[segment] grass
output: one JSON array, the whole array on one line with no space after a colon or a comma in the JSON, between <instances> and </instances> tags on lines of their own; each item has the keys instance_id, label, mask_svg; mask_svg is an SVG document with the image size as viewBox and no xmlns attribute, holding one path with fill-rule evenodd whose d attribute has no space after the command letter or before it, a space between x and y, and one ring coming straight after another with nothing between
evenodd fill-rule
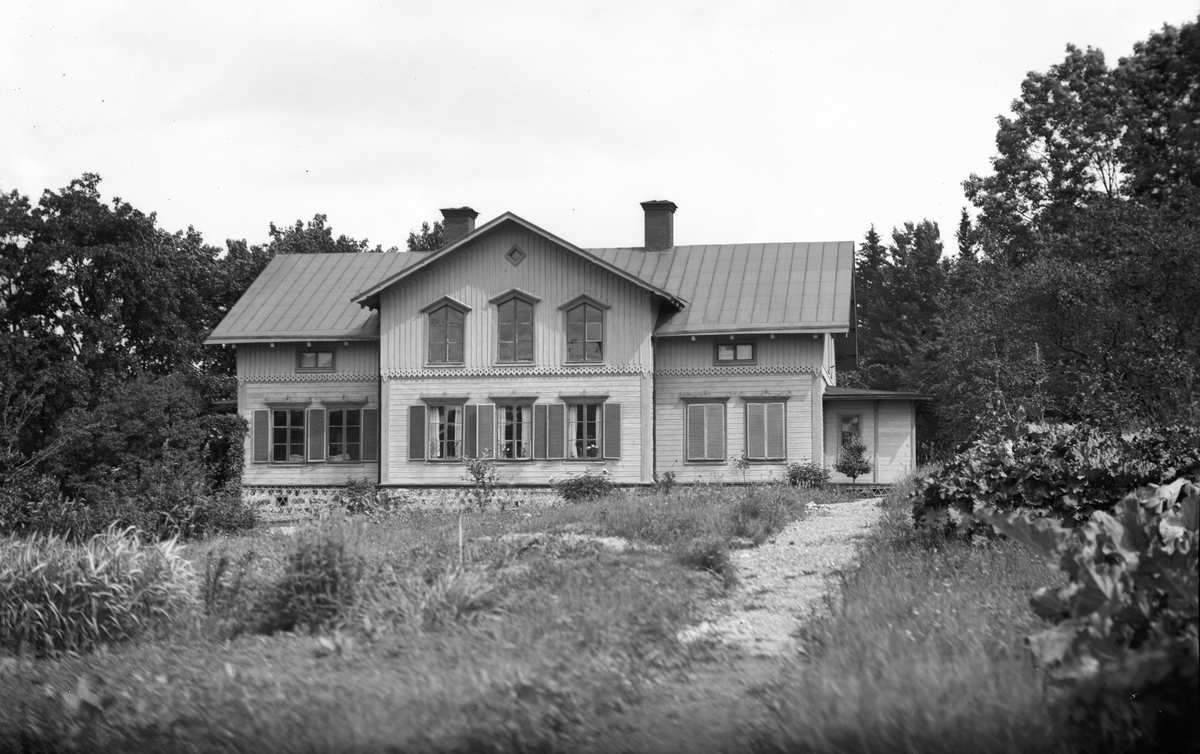
<instances>
[{"instance_id":1,"label":"grass","mask_svg":"<svg viewBox=\"0 0 1200 754\"><path fill-rule=\"evenodd\" d=\"M669 495L640 497L627 493L557 509L472 513L465 518L465 568L459 568L457 515L408 511L372 527L333 521L292 535L266 530L189 545L186 554L200 574L198 606L168 633L85 655L0 657L0 749L298 751L536 751L589 749L641 721L647 737L632 749L656 750L663 734L651 697L677 689L716 697L739 662L708 645L680 643L678 632L700 619L699 607L730 584L729 547L736 539L764 542L788 522L802 517L812 490L681 487ZM762 752L1066 751L1064 728L1044 702L1039 677L1020 642L1038 625L1028 609L1028 595L1055 575L1015 545L994 542L977 545L924 539L909 527L907 505L893 495L882 523L860 550L860 567L845 575L827 614L809 625L802 637L808 655L765 666L736 712L712 703L705 725L722 725ZM624 538L641 545L618 553L597 546L587 536ZM275 619L313 609L284 632ZM348 589L323 579L332 573L350 576ZM679 679L706 676L712 688Z\"/></svg>"}]
</instances>

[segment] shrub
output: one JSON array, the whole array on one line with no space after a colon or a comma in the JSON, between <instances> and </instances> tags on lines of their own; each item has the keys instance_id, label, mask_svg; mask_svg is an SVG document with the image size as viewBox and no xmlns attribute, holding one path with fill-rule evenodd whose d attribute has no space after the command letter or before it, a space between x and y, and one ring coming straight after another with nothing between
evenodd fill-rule
<instances>
[{"instance_id":1,"label":"shrub","mask_svg":"<svg viewBox=\"0 0 1200 754\"><path fill-rule=\"evenodd\" d=\"M367 478L350 480L334 494L333 502L350 514L371 516L378 515L381 511L378 485Z\"/></svg>"},{"instance_id":2,"label":"shrub","mask_svg":"<svg viewBox=\"0 0 1200 754\"><path fill-rule=\"evenodd\" d=\"M469 491L470 496L477 510L484 511L496 496L495 491L501 479L499 471L490 458L471 458L463 457L461 460L466 470L467 475L465 479L472 482L472 486Z\"/></svg>"},{"instance_id":3,"label":"shrub","mask_svg":"<svg viewBox=\"0 0 1200 754\"><path fill-rule=\"evenodd\" d=\"M834 468L837 472L849 477L854 481L860 476L870 473L872 469L870 461L865 457L866 449L865 444L860 435L854 435L847 439L842 448Z\"/></svg>"},{"instance_id":4,"label":"shrub","mask_svg":"<svg viewBox=\"0 0 1200 754\"><path fill-rule=\"evenodd\" d=\"M206 553L204 571L199 582L199 596L205 615L215 623L216 631L221 638L231 638L243 632L259 630L263 621L258 610L265 591L265 583L255 568L260 558L254 550L247 551L239 558L232 558L224 548Z\"/></svg>"},{"instance_id":5,"label":"shrub","mask_svg":"<svg viewBox=\"0 0 1200 754\"><path fill-rule=\"evenodd\" d=\"M145 631L164 624L193 601L194 574L175 539L151 545L143 544L134 528L119 530L113 527L81 544L73 544L61 535L34 534L23 539L11 534L0 540L0 646L18 653L27 647L40 656L57 651L86 652L101 644L130 640Z\"/></svg>"},{"instance_id":6,"label":"shrub","mask_svg":"<svg viewBox=\"0 0 1200 754\"><path fill-rule=\"evenodd\" d=\"M676 476L673 471L669 470L660 475L657 471L653 472L653 488L656 493L662 495L670 495L676 485Z\"/></svg>"},{"instance_id":7,"label":"shrub","mask_svg":"<svg viewBox=\"0 0 1200 754\"><path fill-rule=\"evenodd\" d=\"M608 469L603 469L598 475L592 475L588 470L581 475L568 477L553 483L553 487L562 499L567 502L575 502L599 499L614 492L615 486L608 477Z\"/></svg>"},{"instance_id":8,"label":"shrub","mask_svg":"<svg viewBox=\"0 0 1200 754\"><path fill-rule=\"evenodd\" d=\"M706 537L692 540L680 548L677 558L680 563L691 568L708 571L719 577L726 588L731 588L737 584L736 569L730 557L726 540L721 537Z\"/></svg>"},{"instance_id":9,"label":"shrub","mask_svg":"<svg viewBox=\"0 0 1200 754\"><path fill-rule=\"evenodd\" d=\"M981 526L971 515L976 509L1022 510L1055 518L1069 526L1086 522L1093 511L1111 509L1131 488L1168 482L1178 476L1200 475L1200 428L1179 425L1118 435L1084 425L1017 424L1002 432L993 432L941 467L921 477L914 493L913 515L919 525L943 531L958 530L968 534Z\"/></svg>"},{"instance_id":10,"label":"shrub","mask_svg":"<svg viewBox=\"0 0 1200 754\"><path fill-rule=\"evenodd\" d=\"M796 487L822 489L828 485L831 475L826 467L813 461L803 463L795 462L791 463L786 467L785 476L789 485Z\"/></svg>"},{"instance_id":11,"label":"shrub","mask_svg":"<svg viewBox=\"0 0 1200 754\"><path fill-rule=\"evenodd\" d=\"M1072 529L1045 518L1037 520L1025 513L979 512L977 518L1040 553L1055 559L1070 579L1066 586L1040 588L1031 601L1034 613L1055 625L1027 639L1039 666L1048 669L1050 682L1067 704L1072 721L1083 722L1098 751L1127 749L1196 751L1200 744L1200 732L1190 721L1200 695L1200 655L1197 650L1200 631L1200 583L1197 554L1200 513L1200 487L1180 478L1169 485L1142 487L1109 511L1094 510L1085 524Z\"/></svg>"},{"instance_id":12,"label":"shrub","mask_svg":"<svg viewBox=\"0 0 1200 754\"><path fill-rule=\"evenodd\" d=\"M299 532L291 550L285 557L282 575L274 585L269 617L264 628L271 631L306 627L313 631L336 625L345 620L361 589L366 571L366 562L362 553L361 528L347 520L339 509L322 512L317 521Z\"/></svg>"},{"instance_id":13,"label":"shrub","mask_svg":"<svg viewBox=\"0 0 1200 754\"><path fill-rule=\"evenodd\" d=\"M760 544L773 534L781 530L794 518L793 511L794 499L787 489L769 485L756 485L745 490L737 499L729 512L733 536L750 538L756 545Z\"/></svg>"}]
</instances>

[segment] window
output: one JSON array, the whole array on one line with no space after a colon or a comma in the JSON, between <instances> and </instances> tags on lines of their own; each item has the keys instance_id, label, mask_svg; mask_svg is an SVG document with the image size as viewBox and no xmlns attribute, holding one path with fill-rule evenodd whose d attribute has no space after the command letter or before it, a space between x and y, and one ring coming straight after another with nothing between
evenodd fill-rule
<instances>
[{"instance_id":1,"label":"window","mask_svg":"<svg viewBox=\"0 0 1200 754\"><path fill-rule=\"evenodd\" d=\"M717 342L715 346L714 362L718 364L753 364L756 360L756 345L752 342L733 342L723 343Z\"/></svg>"},{"instance_id":2,"label":"window","mask_svg":"<svg viewBox=\"0 0 1200 754\"><path fill-rule=\"evenodd\" d=\"M429 459L457 459L463 457L463 405L430 405L428 409L428 433Z\"/></svg>"},{"instance_id":3,"label":"window","mask_svg":"<svg viewBox=\"0 0 1200 754\"><path fill-rule=\"evenodd\" d=\"M271 458L272 462L301 463L305 462L304 445L305 411L301 409L278 409L272 411L272 453Z\"/></svg>"},{"instance_id":4,"label":"window","mask_svg":"<svg viewBox=\"0 0 1200 754\"><path fill-rule=\"evenodd\" d=\"M428 315L428 362L432 364L463 364L465 312L458 308L447 304L430 311Z\"/></svg>"},{"instance_id":5,"label":"window","mask_svg":"<svg viewBox=\"0 0 1200 754\"><path fill-rule=\"evenodd\" d=\"M567 340L567 361L572 362L603 362L603 312L600 308L589 303L582 303L566 311Z\"/></svg>"},{"instance_id":6,"label":"window","mask_svg":"<svg viewBox=\"0 0 1200 754\"><path fill-rule=\"evenodd\" d=\"M517 296L513 296L497 304L498 340L497 361L504 363L533 362L533 302Z\"/></svg>"},{"instance_id":7,"label":"window","mask_svg":"<svg viewBox=\"0 0 1200 754\"><path fill-rule=\"evenodd\" d=\"M498 405L498 458L515 460L532 458L533 420L533 405Z\"/></svg>"},{"instance_id":8,"label":"window","mask_svg":"<svg viewBox=\"0 0 1200 754\"><path fill-rule=\"evenodd\" d=\"M861 436L861 423L859 414L851 415L839 415L840 435L839 449L845 447L847 443L852 437Z\"/></svg>"},{"instance_id":9,"label":"window","mask_svg":"<svg viewBox=\"0 0 1200 754\"><path fill-rule=\"evenodd\" d=\"M706 461L724 461L726 452L725 431L725 403L687 403L686 408L686 460L699 462Z\"/></svg>"},{"instance_id":10,"label":"window","mask_svg":"<svg viewBox=\"0 0 1200 754\"><path fill-rule=\"evenodd\" d=\"M601 421L603 403L578 403L567 405L567 457L575 459L601 459L602 446Z\"/></svg>"},{"instance_id":11,"label":"window","mask_svg":"<svg viewBox=\"0 0 1200 754\"><path fill-rule=\"evenodd\" d=\"M752 460L783 460L786 456L785 403L781 401L747 401L746 406L746 458Z\"/></svg>"},{"instance_id":12,"label":"window","mask_svg":"<svg viewBox=\"0 0 1200 754\"><path fill-rule=\"evenodd\" d=\"M328 412L328 461L333 463L344 462L358 462L362 460L362 412L358 409L333 409Z\"/></svg>"},{"instance_id":13,"label":"window","mask_svg":"<svg viewBox=\"0 0 1200 754\"><path fill-rule=\"evenodd\" d=\"M298 359L297 366L299 371L333 371L335 366L334 359L334 351L330 350L300 350L298 353Z\"/></svg>"}]
</instances>

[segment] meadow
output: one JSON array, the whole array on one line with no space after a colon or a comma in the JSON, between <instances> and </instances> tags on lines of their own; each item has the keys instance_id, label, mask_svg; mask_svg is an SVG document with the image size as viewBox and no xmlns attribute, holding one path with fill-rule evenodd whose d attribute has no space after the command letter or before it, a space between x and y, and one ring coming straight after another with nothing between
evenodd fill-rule
<instances>
[{"instance_id":1,"label":"meadow","mask_svg":"<svg viewBox=\"0 0 1200 754\"><path fill-rule=\"evenodd\" d=\"M680 641L679 634L738 583L727 554L730 545L762 542L790 522L803 519L808 502L837 502L840 493L774 486L741 488L677 488L664 496L618 492L602 499L537 510L473 511L464 515L461 541L456 514L410 511L369 518L333 515L290 531L269 528L187 544L163 556L180 559L169 572L188 584L190 598L148 610L127 632L65 651L28 638L19 648L10 642L16 619L7 612L2 629L7 651L0 663L0 749L31 751L729 751L1069 751L1069 728L1045 701L1041 678L1022 642L1041 622L1027 609L1030 592L1059 578L1043 561L1013 543L999 540L951 541L914 530L905 488L888 496L883 521L862 547L858 568L843 574L823 616L802 628L803 653L780 661L759 661L710 643Z\"/></svg>"}]
</instances>

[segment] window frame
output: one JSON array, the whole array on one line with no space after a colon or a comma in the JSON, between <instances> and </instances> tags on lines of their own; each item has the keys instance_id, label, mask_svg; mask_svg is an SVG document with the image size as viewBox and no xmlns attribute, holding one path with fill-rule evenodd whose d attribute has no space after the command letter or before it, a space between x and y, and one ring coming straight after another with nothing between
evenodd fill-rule
<instances>
[{"instance_id":1,"label":"window frame","mask_svg":"<svg viewBox=\"0 0 1200 754\"><path fill-rule=\"evenodd\" d=\"M296 373L331 373L336 371L337 357L337 347L332 345L320 345L316 346L306 346L296 350ZM314 354L316 365L310 367L303 364L305 354ZM324 353L329 353L329 366L320 366L320 355Z\"/></svg>"},{"instance_id":2,"label":"window frame","mask_svg":"<svg viewBox=\"0 0 1200 754\"><path fill-rule=\"evenodd\" d=\"M425 345L424 349L425 365L433 368L460 367L465 366L467 321L472 308L450 296L444 296L419 310L425 315ZM432 338L432 318L435 313L447 307L458 312L462 317L462 340L461 345L462 359L458 361L435 361L430 358L432 349L434 345ZM450 342L448 338L446 342L448 348Z\"/></svg>"},{"instance_id":3,"label":"window frame","mask_svg":"<svg viewBox=\"0 0 1200 754\"><path fill-rule=\"evenodd\" d=\"M519 289L513 289L489 300L494 309L495 327L493 334L494 356L493 362L498 365L513 366L531 366L537 363L537 308L540 298ZM516 299L530 307L529 338L529 359L518 358L520 352L519 323L517 319L517 313L514 308L514 328L512 345L513 359L509 360L501 359L501 319L501 307Z\"/></svg>"},{"instance_id":4,"label":"window frame","mask_svg":"<svg viewBox=\"0 0 1200 754\"><path fill-rule=\"evenodd\" d=\"M607 324L607 313L612 306L587 294L581 294L558 307L562 312L562 319L564 354L563 363L567 365L578 366L601 365L607 363L607 353L605 347ZM599 345L600 355L598 359L592 360L587 359L587 330L586 309L584 309L584 358L580 360L571 358L570 326L569 322L571 313L576 310L588 306L598 310L600 317L600 334Z\"/></svg>"},{"instance_id":5,"label":"window frame","mask_svg":"<svg viewBox=\"0 0 1200 754\"><path fill-rule=\"evenodd\" d=\"M758 364L758 341L754 339L741 339L725 341L718 340L714 341L713 356L713 364L717 366L733 366L754 365ZM730 360L719 359L721 347L733 347L735 358ZM749 346L751 350L751 357L747 359L736 358L737 348L743 346Z\"/></svg>"},{"instance_id":6,"label":"window frame","mask_svg":"<svg viewBox=\"0 0 1200 754\"><path fill-rule=\"evenodd\" d=\"M270 413L270 438L268 463L279 465L300 465L308 463L307 420L307 404L284 405L276 404L267 406ZM285 460L276 460L276 448L282 444L289 452L296 443L292 440L292 433L299 431L300 460L292 460L291 456L296 454L285 452ZM276 425L277 414L284 414L287 420L282 428L288 434L288 439L282 443L276 442L276 432L282 427ZM297 413L300 417L299 426L294 426L291 421Z\"/></svg>"},{"instance_id":7,"label":"window frame","mask_svg":"<svg viewBox=\"0 0 1200 754\"><path fill-rule=\"evenodd\" d=\"M713 465L726 463L729 457L729 440L728 425L729 421L728 396L699 396L681 398L684 405L683 428L683 443L682 453L684 464ZM708 409L704 410L705 432L704 445L706 453L704 458L692 458L690 454L691 424L692 420L691 407L696 405L709 406L721 406L722 435L721 442L721 456L717 458L711 458L707 457L709 431L708 430Z\"/></svg>"},{"instance_id":8,"label":"window frame","mask_svg":"<svg viewBox=\"0 0 1200 754\"><path fill-rule=\"evenodd\" d=\"M465 457L466 445L466 401L458 402L439 402L433 403L427 401L425 407L426 453L424 461L436 463L458 463ZM458 427L455 439L442 439L434 428L444 426ZM440 414L444 414L450 410L457 410L457 421L449 424L444 420L435 424L434 419ZM456 455L442 454L443 443L453 443L457 451Z\"/></svg>"},{"instance_id":9,"label":"window frame","mask_svg":"<svg viewBox=\"0 0 1200 754\"><path fill-rule=\"evenodd\" d=\"M360 406L328 405L325 407L326 437L325 441L326 451L326 462L337 465L349 465L366 463L363 449L365 431L364 420L364 407ZM352 411L358 413L358 422L357 427L360 439L355 443L358 447L358 460L334 460L333 445L333 435L335 427L332 414L339 412L346 414ZM350 445L349 441L344 440L340 443L343 447L343 454L345 454L345 446ZM346 431L349 426L343 419L340 429Z\"/></svg>"},{"instance_id":10,"label":"window frame","mask_svg":"<svg viewBox=\"0 0 1200 754\"><path fill-rule=\"evenodd\" d=\"M840 458L845 445L846 438L843 426L845 419L854 419L857 426L857 436L863 439L865 444L865 439L863 431L862 411L849 411L845 412L837 412L837 425L836 429L838 442L837 447L838 458Z\"/></svg>"},{"instance_id":11,"label":"window frame","mask_svg":"<svg viewBox=\"0 0 1200 754\"><path fill-rule=\"evenodd\" d=\"M579 398L564 399L565 408L564 445L564 461L589 462L604 461L604 408L608 398ZM576 451L576 443L588 443L590 438L592 443L591 447L595 449L595 455L573 455ZM595 408L595 419L588 419L586 415L589 406ZM583 426L583 437L576 439L573 429ZM582 420L573 417L576 408L583 410L584 414ZM589 438L586 433L589 425L595 428L594 437ZM584 445L585 454L588 446Z\"/></svg>"},{"instance_id":12,"label":"window frame","mask_svg":"<svg viewBox=\"0 0 1200 754\"><path fill-rule=\"evenodd\" d=\"M534 408L535 401L531 399L525 400L497 399L494 404L496 420L495 460L507 463L514 462L524 462L534 460L534 437L535 433ZM523 444L527 454L523 456L515 455L510 457L505 454L505 447L508 442ZM510 426L522 427L527 436L522 438L505 439L506 429ZM525 419L515 423L507 421L508 410L521 410L525 412Z\"/></svg>"},{"instance_id":13,"label":"window frame","mask_svg":"<svg viewBox=\"0 0 1200 754\"><path fill-rule=\"evenodd\" d=\"M743 454L747 461L758 463L777 463L786 461L788 457L787 448L787 413L788 397L778 396L759 396L747 397L742 398L744 409L743 425L744 435L744 445ZM763 434L762 443L764 455L760 457L751 455L750 409L752 405L763 405ZM776 456L770 455L770 424L769 407L776 404L780 405L782 414L781 419L782 425L780 429L782 445L782 453Z\"/></svg>"}]
</instances>

